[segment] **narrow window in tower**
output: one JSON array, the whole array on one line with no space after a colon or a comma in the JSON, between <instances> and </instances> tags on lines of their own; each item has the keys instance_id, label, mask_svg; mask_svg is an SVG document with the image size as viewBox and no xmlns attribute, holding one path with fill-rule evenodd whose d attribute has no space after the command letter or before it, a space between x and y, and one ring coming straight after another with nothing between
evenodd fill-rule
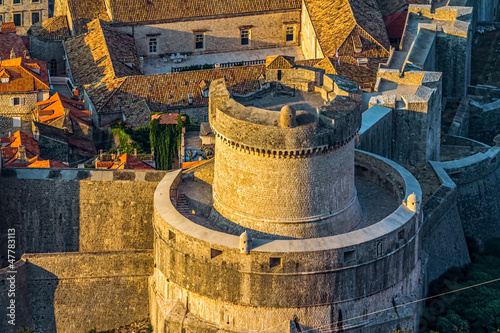
<instances>
[{"instance_id":1,"label":"narrow window in tower","mask_svg":"<svg viewBox=\"0 0 500 333\"><path fill-rule=\"evenodd\" d=\"M344 254L344 262L346 263L354 261L356 259L356 255L355 250L351 250L349 251L345 251Z\"/></svg>"},{"instance_id":2,"label":"narrow window in tower","mask_svg":"<svg viewBox=\"0 0 500 333\"><path fill-rule=\"evenodd\" d=\"M222 251L220 250L215 249L211 248L211 257L212 259L222 254Z\"/></svg>"},{"instance_id":3,"label":"narrow window in tower","mask_svg":"<svg viewBox=\"0 0 500 333\"><path fill-rule=\"evenodd\" d=\"M281 267L282 265L282 258L276 257L271 257L270 260L270 268L277 267Z\"/></svg>"},{"instance_id":4,"label":"narrow window in tower","mask_svg":"<svg viewBox=\"0 0 500 333\"><path fill-rule=\"evenodd\" d=\"M176 234L173 231L169 230L168 235L168 239L175 243L176 238Z\"/></svg>"}]
</instances>

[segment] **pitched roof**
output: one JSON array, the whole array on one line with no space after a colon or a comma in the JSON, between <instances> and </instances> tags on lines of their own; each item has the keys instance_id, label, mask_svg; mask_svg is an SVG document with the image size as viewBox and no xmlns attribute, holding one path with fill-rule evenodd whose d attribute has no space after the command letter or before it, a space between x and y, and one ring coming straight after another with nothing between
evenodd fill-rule
<instances>
[{"instance_id":1,"label":"pitched roof","mask_svg":"<svg viewBox=\"0 0 500 333\"><path fill-rule=\"evenodd\" d=\"M150 118L153 119L158 119L159 117L159 124L177 124L177 119L179 115L179 113L166 113L159 115L154 115Z\"/></svg>"},{"instance_id":2,"label":"pitched roof","mask_svg":"<svg viewBox=\"0 0 500 333\"><path fill-rule=\"evenodd\" d=\"M120 155L118 159L114 162L110 161L96 161L96 168L105 169L119 169L142 170L156 170L149 165L138 158L130 154L127 153Z\"/></svg>"},{"instance_id":3,"label":"pitched roof","mask_svg":"<svg viewBox=\"0 0 500 333\"><path fill-rule=\"evenodd\" d=\"M351 80L363 89L371 90L376 82L379 64L386 62L386 58L369 58L367 65L358 65L356 59L352 57L340 57L341 62L339 66L336 58L325 58L313 66L315 67L325 69L325 74L341 75Z\"/></svg>"},{"instance_id":4,"label":"pitched roof","mask_svg":"<svg viewBox=\"0 0 500 333\"><path fill-rule=\"evenodd\" d=\"M351 55L352 44L362 45L363 52L376 50L384 55L388 56L390 45L384 26L382 16L375 0L305 0L306 8L309 14L322 51L325 57L332 57L338 49L340 55ZM345 50L341 50L344 46L349 48ZM373 54L377 57L381 54Z\"/></svg>"},{"instance_id":5,"label":"pitched roof","mask_svg":"<svg viewBox=\"0 0 500 333\"><path fill-rule=\"evenodd\" d=\"M17 30L15 25L14 22L5 22L7 23L3 23L0 27L0 32L4 34L16 34Z\"/></svg>"},{"instance_id":6,"label":"pitched roof","mask_svg":"<svg viewBox=\"0 0 500 333\"><path fill-rule=\"evenodd\" d=\"M294 58L289 56L286 56L279 55L275 56L272 56L266 57L266 69L278 69L293 68L295 65Z\"/></svg>"},{"instance_id":7,"label":"pitched roof","mask_svg":"<svg viewBox=\"0 0 500 333\"><path fill-rule=\"evenodd\" d=\"M48 160L37 160L32 163L28 165L28 167L33 168L69 168L69 165L66 164L60 161Z\"/></svg>"},{"instance_id":8,"label":"pitched roof","mask_svg":"<svg viewBox=\"0 0 500 333\"><path fill-rule=\"evenodd\" d=\"M21 37L17 35L13 34L8 34L0 33L0 60L5 59L10 59L10 55L12 48L17 56L23 56L24 52L28 50Z\"/></svg>"},{"instance_id":9,"label":"pitched roof","mask_svg":"<svg viewBox=\"0 0 500 333\"><path fill-rule=\"evenodd\" d=\"M297 10L301 8L301 0L198 0L192 0L188 1L182 0L137 0L133 1L127 0L108 0L110 14L113 21L126 23L137 22L160 21L217 16L234 16L246 14L272 11L291 10Z\"/></svg>"},{"instance_id":10,"label":"pitched roof","mask_svg":"<svg viewBox=\"0 0 500 333\"><path fill-rule=\"evenodd\" d=\"M20 57L18 58L0 61L0 70L4 70L10 77L9 83L0 83L0 92L24 92L44 90L49 90L50 86L48 72L46 63L38 60ZM40 74L37 73L39 70Z\"/></svg>"},{"instance_id":11,"label":"pitched roof","mask_svg":"<svg viewBox=\"0 0 500 333\"><path fill-rule=\"evenodd\" d=\"M37 103L37 108L34 109L34 117L40 122L49 125L61 128L61 127L65 121L60 121L66 118L65 108L68 111L67 117L73 120L84 124L88 126L92 126L91 110L83 110L83 103L78 101L73 100L63 95L57 93L46 100Z\"/></svg>"},{"instance_id":12,"label":"pitched roof","mask_svg":"<svg viewBox=\"0 0 500 333\"><path fill-rule=\"evenodd\" d=\"M19 156L18 149L21 145L25 147L26 155L27 159L32 159L36 157L40 154L40 150L37 142L33 138L30 134L26 134L20 131L16 131L12 136L0 138L1 150L2 157L4 162L5 166L27 166L29 163L25 160L18 160Z\"/></svg>"},{"instance_id":13,"label":"pitched roof","mask_svg":"<svg viewBox=\"0 0 500 333\"><path fill-rule=\"evenodd\" d=\"M70 37L70 32L68 27L67 16L57 16L45 20L41 22L38 22L32 25L29 30L29 34L36 37L47 40L62 40Z\"/></svg>"},{"instance_id":14,"label":"pitched roof","mask_svg":"<svg viewBox=\"0 0 500 333\"><path fill-rule=\"evenodd\" d=\"M108 23L99 19L96 19L88 24L89 32L74 38L68 39L65 44L72 74L76 84L81 85L89 84L103 80L112 80L121 77L135 75L140 75L140 64L133 37L113 30Z\"/></svg>"},{"instance_id":15,"label":"pitched roof","mask_svg":"<svg viewBox=\"0 0 500 333\"><path fill-rule=\"evenodd\" d=\"M87 24L92 21L98 18L103 19L101 20L109 21L110 19L107 13L105 2L104 0L68 0L68 11L71 18L72 24L72 29L74 30L76 35L78 35L87 32L88 30Z\"/></svg>"},{"instance_id":16,"label":"pitched roof","mask_svg":"<svg viewBox=\"0 0 500 333\"><path fill-rule=\"evenodd\" d=\"M254 91L259 88L258 78L260 74L265 72L265 65L254 65L250 66L243 66L192 71L164 74L132 76L107 82L102 82L92 85L84 86L98 113L114 112L122 110L128 120L129 113L134 111L132 105L142 100L146 101L151 112L165 112L170 108L190 106L188 100L188 93L193 95L193 106L203 106L208 105L208 98L203 97L199 83L203 80L208 82L224 77L229 90L233 93L244 94Z\"/></svg>"}]
</instances>

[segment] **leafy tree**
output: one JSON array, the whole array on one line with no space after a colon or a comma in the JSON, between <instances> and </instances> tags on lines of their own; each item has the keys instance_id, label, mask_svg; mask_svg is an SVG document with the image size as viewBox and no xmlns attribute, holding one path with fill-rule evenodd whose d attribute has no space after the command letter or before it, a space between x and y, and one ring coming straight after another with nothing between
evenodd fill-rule
<instances>
[{"instance_id":1,"label":"leafy tree","mask_svg":"<svg viewBox=\"0 0 500 333\"><path fill-rule=\"evenodd\" d=\"M150 123L150 141L154 151L156 164L156 168L160 170L168 170L172 168L172 162L174 157L179 149L182 132L182 128L189 124L189 117L184 114L180 114L177 119L177 124L159 124L159 119L153 119Z\"/></svg>"},{"instance_id":2,"label":"leafy tree","mask_svg":"<svg viewBox=\"0 0 500 333\"><path fill-rule=\"evenodd\" d=\"M470 329L469 324L466 320L464 320L451 309L445 316L438 319L437 327L438 331L442 332L465 333L469 333Z\"/></svg>"}]
</instances>

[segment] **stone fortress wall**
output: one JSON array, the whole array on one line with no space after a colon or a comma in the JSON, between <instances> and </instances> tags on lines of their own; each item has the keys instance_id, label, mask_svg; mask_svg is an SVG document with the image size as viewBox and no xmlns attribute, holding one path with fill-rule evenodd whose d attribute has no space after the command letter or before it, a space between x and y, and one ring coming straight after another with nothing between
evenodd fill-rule
<instances>
[{"instance_id":1,"label":"stone fortress wall","mask_svg":"<svg viewBox=\"0 0 500 333\"><path fill-rule=\"evenodd\" d=\"M375 293L387 300L404 290L404 294L413 295L419 289L417 281L420 273L418 236L421 220L420 215L410 211L402 205L395 213L376 224L364 229L345 234L323 238L267 241L262 239L254 239L249 255L242 254L239 248L239 237L207 229L188 220L176 210L169 198L169 193L174 193L181 179L182 173L169 173L159 185L155 194L155 272L151 280L152 322L160 333L168 320L160 309L165 299L179 299L190 312L203 320L231 330L244 329L260 330L295 316L301 324L308 326L324 325L339 319L339 313L366 313L371 311L379 304L366 298ZM418 183L409 173L388 160L379 160L376 156L360 153L357 163L368 176L383 183L392 189L400 200L413 191L420 195ZM381 176L389 172L393 175L390 180ZM327 288L305 288L312 285L327 286ZM406 319L414 325L411 314ZM370 325L376 325L377 319L372 319ZM288 288L292 285L304 288ZM248 321L249 315L256 320ZM379 272L391 272L384 275Z\"/></svg>"},{"instance_id":2,"label":"stone fortress wall","mask_svg":"<svg viewBox=\"0 0 500 333\"><path fill-rule=\"evenodd\" d=\"M7 232L11 227L16 230L16 256L18 271L16 275L16 296L18 300L16 326L7 325L5 320L0 321L0 332L12 333L30 324L45 331L58 332L87 332L93 328L103 330L117 327L148 317L147 294L147 276L151 274L153 233L151 225L154 188L166 172L80 170L74 169L46 169L8 168L2 170L0 181L0 208L1 244L7 244ZM5 281L10 275L7 268L0 269L0 280ZM1 246L2 267L6 266L6 246ZM3 309L8 299L5 294L1 292L0 305ZM0 283L4 289L7 284Z\"/></svg>"}]
</instances>

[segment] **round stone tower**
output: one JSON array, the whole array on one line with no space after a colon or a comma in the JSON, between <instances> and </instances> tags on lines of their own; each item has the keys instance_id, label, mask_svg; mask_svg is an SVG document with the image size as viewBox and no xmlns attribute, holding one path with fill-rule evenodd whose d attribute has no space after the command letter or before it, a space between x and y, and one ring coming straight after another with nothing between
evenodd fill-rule
<instances>
[{"instance_id":1,"label":"round stone tower","mask_svg":"<svg viewBox=\"0 0 500 333\"><path fill-rule=\"evenodd\" d=\"M402 327L415 328L419 311L415 302L404 308L394 306L417 299L422 288L419 231L421 227L421 189L412 175L392 161L367 153L355 152L353 142L361 120L359 90L334 92L332 78L325 76L319 93L312 93L299 101L279 96L268 102L275 106L266 109L261 105L271 93L247 102L232 99L222 78L210 84L209 117L216 139L216 158L187 172L177 171L167 173L156 189L154 200L154 269L149 285L151 323L157 333L184 330L188 332L294 332L346 331L358 333L391 331L395 322ZM361 190L356 192L355 176ZM275 90L287 94L284 87ZM380 314L380 309L391 309ZM306 104L315 106L307 110Z\"/></svg>"},{"instance_id":2,"label":"round stone tower","mask_svg":"<svg viewBox=\"0 0 500 333\"><path fill-rule=\"evenodd\" d=\"M295 238L307 238L320 237L347 232L355 228L362 217L354 183L354 137L360 127L361 119L360 104L345 98L321 106L317 112L296 111L286 104L279 112L253 107L246 107L232 99L220 98L228 95L223 81L212 83L212 98L218 100L210 104L210 120L216 139L216 153L213 188L213 208L224 218L247 228L274 235Z\"/></svg>"}]
</instances>

